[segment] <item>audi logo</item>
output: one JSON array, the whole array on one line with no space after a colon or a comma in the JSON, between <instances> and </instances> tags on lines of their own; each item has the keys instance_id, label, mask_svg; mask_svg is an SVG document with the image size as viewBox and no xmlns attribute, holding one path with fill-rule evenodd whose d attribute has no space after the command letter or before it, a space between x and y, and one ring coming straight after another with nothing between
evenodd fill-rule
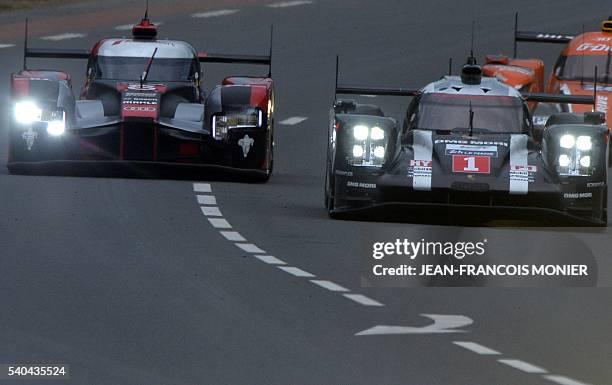
<instances>
[{"instance_id":1,"label":"audi logo","mask_svg":"<svg viewBox=\"0 0 612 385\"><path fill-rule=\"evenodd\" d=\"M142 107L130 106L126 106L125 108L124 106L124 111L144 112L156 112L158 108L154 107Z\"/></svg>"}]
</instances>

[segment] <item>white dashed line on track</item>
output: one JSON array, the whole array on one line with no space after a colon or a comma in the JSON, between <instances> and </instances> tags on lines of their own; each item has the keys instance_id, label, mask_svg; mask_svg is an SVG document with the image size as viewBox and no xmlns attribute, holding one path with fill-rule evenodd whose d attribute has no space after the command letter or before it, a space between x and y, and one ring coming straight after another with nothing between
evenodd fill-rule
<instances>
[{"instance_id":1,"label":"white dashed line on track","mask_svg":"<svg viewBox=\"0 0 612 385\"><path fill-rule=\"evenodd\" d=\"M343 294L343 296L349 299L353 300L353 301L365 306L376 306L378 307L383 306L385 305L364 295L358 294Z\"/></svg>"},{"instance_id":2,"label":"white dashed line on track","mask_svg":"<svg viewBox=\"0 0 612 385\"><path fill-rule=\"evenodd\" d=\"M204 12L191 14L190 17L195 18L208 18L224 16L230 15L239 12L239 10L235 9L222 9L224 10L220 10Z\"/></svg>"},{"instance_id":3,"label":"white dashed line on track","mask_svg":"<svg viewBox=\"0 0 612 385\"><path fill-rule=\"evenodd\" d=\"M194 183L194 191L197 192L207 193L211 193L212 189L211 190L211 185L208 183Z\"/></svg>"},{"instance_id":4,"label":"white dashed line on track","mask_svg":"<svg viewBox=\"0 0 612 385\"><path fill-rule=\"evenodd\" d=\"M15 44L0 44L0 49L10 48L15 46Z\"/></svg>"},{"instance_id":5,"label":"white dashed line on track","mask_svg":"<svg viewBox=\"0 0 612 385\"><path fill-rule=\"evenodd\" d=\"M235 231L221 231L220 234L228 240L230 241L237 242L243 242L247 240L239 233Z\"/></svg>"},{"instance_id":6,"label":"white dashed line on track","mask_svg":"<svg viewBox=\"0 0 612 385\"><path fill-rule=\"evenodd\" d=\"M562 385L591 385L586 383L580 382L568 377L557 375L544 375L543 378L544 378L555 383Z\"/></svg>"},{"instance_id":7,"label":"white dashed line on track","mask_svg":"<svg viewBox=\"0 0 612 385\"><path fill-rule=\"evenodd\" d=\"M334 292L349 292L350 290L339 285L331 281L323 280L311 280L311 282L321 287Z\"/></svg>"},{"instance_id":8,"label":"white dashed line on track","mask_svg":"<svg viewBox=\"0 0 612 385\"><path fill-rule=\"evenodd\" d=\"M305 5L312 4L313 2L314 1L306 0L297 0L293 1L287 1L269 4L268 7L273 8L285 8L289 7Z\"/></svg>"},{"instance_id":9,"label":"white dashed line on track","mask_svg":"<svg viewBox=\"0 0 612 385\"><path fill-rule=\"evenodd\" d=\"M216 197L212 195L197 195L197 200L198 204L205 205L216 205Z\"/></svg>"},{"instance_id":10,"label":"white dashed line on track","mask_svg":"<svg viewBox=\"0 0 612 385\"><path fill-rule=\"evenodd\" d=\"M208 220L213 227L217 229L231 229L232 227L227 220L226 220L222 218L208 218Z\"/></svg>"},{"instance_id":11,"label":"white dashed line on track","mask_svg":"<svg viewBox=\"0 0 612 385\"><path fill-rule=\"evenodd\" d=\"M466 349L481 355L500 355L501 353L497 351L476 343L467 341L453 341L453 343Z\"/></svg>"},{"instance_id":12,"label":"white dashed line on track","mask_svg":"<svg viewBox=\"0 0 612 385\"><path fill-rule=\"evenodd\" d=\"M265 263L273 265L284 265L287 264L283 261L273 256L265 255L255 255L254 257Z\"/></svg>"},{"instance_id":13,"label":"white dashed line on track","mask_svg":"<svg viewBox=\"0 0 612 385\"><path fill-rule=\"evenodd\" d=\"M206 216L214 216L219 217L223 216L220 211L218 207L212 206L203 206L201 207L202 213Z\"/></svg>"},{"instance_id":14,"label":"white dashed line on track","mask_svg":"<svg viewBox=\"0 0 612 385\"><path fill-rule=\"evenodd\" d=\"M73 39L86 37L86 35L85 34L77 33L65 33L61 34L55 35L41 37L42 40L53 41L55 42L60 41Z\"/></svg>"},{"instance_id":15,"label":"white dashed line on track","mask_svg":"<svg viewBox=\"0 0 612 385\"><path fill-rule=\"evenodd\" d=\"M305 117L301 117L297 116L295 117L291 117L279 122L279 124L284 125L296 125L308 119Z\"/></svg>"},{"instance_id":16,"label":"white dashed line on track","mask_svg":"<svg viewBox=\"0 0 612 385\"><path fill-rule=\"evenodd\" d=\"M499 359L498 362L507 365L511 367L522 371L526 373L543 374L547 373L547 370L523 361L515 359Z\"/></svg>"},{"instance_id":17,"label":"white dashed line on track","mask_svg":"<svg viewBox=\"0 0 612 385\"><path fill-rule=\"evenodd\" d=\"M310 278L315 277L314 275L310 273L296 267L278 266L276 266L280 269L284 271L297 277L306 278Z\"/></svg>"},{"instance_id":18,"label":"white dashed line on track","mask_svg":"<svg viewBox=\"0 0 612 385\"><path fill-rule=\"evenodd\" d=\"M250 243L235 243L235 245L244 251L248 253L265 253L265 251L261 249L254 244Z\"/></svg>"}]
</instances>

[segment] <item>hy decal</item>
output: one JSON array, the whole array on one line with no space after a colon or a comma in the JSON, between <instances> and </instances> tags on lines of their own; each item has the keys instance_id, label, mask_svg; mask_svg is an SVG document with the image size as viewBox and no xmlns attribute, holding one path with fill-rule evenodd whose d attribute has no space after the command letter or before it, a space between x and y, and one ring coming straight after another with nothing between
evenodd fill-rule
<instances>
[{"instance_id":1,"label":"hy decal","mask_svg":"<svg viewBox=\"0 0 612 385\"><path fill-rule=\"evenodd\" d=\"M30 152L32 148L34 144L34 143L38 136L38 133L33 130L30 126L27 131L26 131L22 134L22 138L26 141L27 148Z\"/></svg>"},{"instance_id":2,"label":"hy decal","mask_svg":"<svg viewBox=\"0 0 612 385\"><path fill-rule=\"evenodd\" d=\"M245 156L245 159L250 151L250 150L254 143L254 139L250 137L246 134L243 138L238 141L238 145L242 148L244 158Z\"/></svg>"}]
</instances>

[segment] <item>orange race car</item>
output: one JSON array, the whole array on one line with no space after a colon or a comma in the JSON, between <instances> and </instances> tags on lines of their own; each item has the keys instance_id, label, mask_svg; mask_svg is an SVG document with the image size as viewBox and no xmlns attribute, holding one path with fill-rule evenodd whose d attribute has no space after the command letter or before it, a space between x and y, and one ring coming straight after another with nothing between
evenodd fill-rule
<instances>
[{"instance_id":1,"label":"orange race car","mask_svg":"<svg viewBox=\"0 0 612 385\"><path fill-rule=\"evenodd\" d=\"M550 74L546 88L548 93L561 93L567 95L590 95L597 94L594 109L606 113L608 128L612 129L612 16L607 21L602 21L600 31L583 33L579 35L523 31L517 30L518 18L515 19L515 32L514 36L515 54L516 55L516 42L535 42L565 44L565 47L558 58ZM593 107L586 105L567 104L561 105L561 109L567 112L582 112L591 111Z\"/></svg>"}]
</instances>

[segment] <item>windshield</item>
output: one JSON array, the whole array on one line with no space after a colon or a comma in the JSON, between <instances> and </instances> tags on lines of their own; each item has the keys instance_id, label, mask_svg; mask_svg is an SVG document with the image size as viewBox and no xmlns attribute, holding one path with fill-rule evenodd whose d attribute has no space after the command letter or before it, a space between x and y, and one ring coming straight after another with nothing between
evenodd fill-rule
<instances>
[{"instance_id":1,"label":"windshield","mask_svg":"<svg viewBox=\"0 0 612 385\"><path fill-rule=\"evenodd\" d=\"M150 58L148 57L115 57L99 56L96 65L96 78L114 80L127 80L138 81L143 73ZM182 81L189 81L193 79L197 67L194 59L158 58L154 58L147 79L149 81L159 81L163 82Z\"/></svg>"},{"instance_id":2,"label":"windshield","mask_svg":"<svg viewBox=\"0 0 612 385\"><path fill-rule=\"evenodd\" d=\"M597 67L597 82L608 82L612 80L610 55L572 55L564 58L556 69L556 73L559 79L566 80L583 80L593 82L595 77L595 67Z\"/></svg>"},{"instance_id":3,"label":"windshield","mask_svg":"<svg viewBox=\"0 0 612 385\"><path fill-rule=\"evenodd\" d=\"M482 132L517 133L523 132L525 119L522 100L516 97L504 96L458 95L431 93L422 95L418 108L416 128L420 128L449 131L470 128L470 101L473 113L473 123L474 131Z\"/></svg>"}]
</instances>

